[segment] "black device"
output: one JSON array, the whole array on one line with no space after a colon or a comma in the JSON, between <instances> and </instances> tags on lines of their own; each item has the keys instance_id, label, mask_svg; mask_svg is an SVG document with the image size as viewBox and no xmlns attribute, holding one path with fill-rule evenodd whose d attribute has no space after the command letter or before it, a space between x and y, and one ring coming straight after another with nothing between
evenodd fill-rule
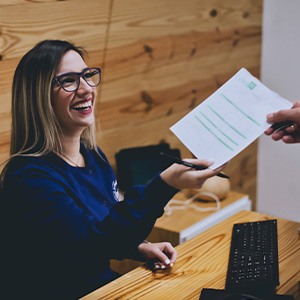
<instances>
[{"instance_id":1,"label":"black device","mask_svg":"<svg viewBox=\"0 0 300 300\"><path fill-rule=\"evenodd\" d=\"M274 131L285 130L285 128L292 126L295 123L291 121L286 121L284 122L280 122L272 124L272 126L270 127L272 127Z\"/></svg>"},{"instance_id":2,"label":"black device","mask_svg":"<svg viewBox=\"0 0 300 300\"><path fill-rule=\"evenodd\" d=\"M278 247L277 226L277 220L273 219L263 221L249 222L234 224L232 231L231 243L229 260L226 279L226 285L225 290L232 292L239 292L247 294L262 296L269 294L275 293L276 286L279 285Z\"/></svg>"},{"instance_id":3,"label":"black device","mask_svg":"<svg viewBox=\"0 0 300 300\"><path fill-rule=\"evenodd\" d=\"M171 149L169 143L159 143L161 144L145 146L128 148L120 150L119 152L115 154L117 173L118 185L121 190L125 190L133 185L144 184L146 183L157 174L171 165L173 163L163 158L160 153L163 152L169 155L180 158L180 153L179 149Z\"/></svg>"},{"instance_id":4,"label":"black device","mask_svg":"<svg viewBox=\"0 0 300 300\"><path fill-rule=\"evenodd\" d=\"M295 298L291 295L281 295L275 294L276 287L279 283L278 245L277 219L239 223L234 224L232 231L230 251L226 279L225 290L206 288L202 289L199 299L202 300L292 300Z\"/></svg>"},{"instance_id":5,"label":"black device","mask_svg":"<svg viewBox=\"0 0 300 300\"><path fill-rule=\"evenodd\" d=\"M252 294L239 293L231 292L223 290L203 288L200 295L199 300L292 300L295 298L291 295L281 295L271 294L259 296L251 295Z\"/></svg>"}]
</instances>

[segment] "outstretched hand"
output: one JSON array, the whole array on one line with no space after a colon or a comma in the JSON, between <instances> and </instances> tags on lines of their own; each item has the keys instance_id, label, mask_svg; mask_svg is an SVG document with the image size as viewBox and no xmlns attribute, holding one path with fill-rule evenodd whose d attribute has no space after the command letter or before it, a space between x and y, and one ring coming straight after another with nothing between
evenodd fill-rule
<instances>
[{"instance_id":1,"label":"outstretched hand","mask_svg":"<svg viewBox=\"0 0 300 300\"><path fill-rule=\"evenodd\" d=\"M172 267L174 262L175 262L177 257L177 253L173 246L168 242L162 242L160 243L141 243L138 247L138 249L143 258L149 260L154 263L154 269L164 269L168 267Z\"/></svg>"},{"instance_id":2,"label":"outstretched hand","mask_svg":"<svg viewBox=\"0 0 300 300\"><path fill-rule=\"evenodd\" d=\"M296 101L293 105L291 109L278 111L278 112L267 115L267 122L274 124L264 132L265 134L271 136L273 140L277 141L281 140L286 143L300 143L300 101Z\"/></svg>"},{"instance_id":3,"label":"outstretched hand","mask_svg":"<svg viewBox=\"0 0 300 300\"><path fill-rule=\"evenodd\" d=\"M204 170L196 170L186 166L177 164L175 163L165 170L160 174L161 178L169 185L179 190L186 188L201 188L206 179L216 175L222 170L224 169L225 165L218 168L214 170L209 168L213 163L206 160L194 159L183 159L186 161L196 165L208 167Z\"/></svg>"}]
</instances>

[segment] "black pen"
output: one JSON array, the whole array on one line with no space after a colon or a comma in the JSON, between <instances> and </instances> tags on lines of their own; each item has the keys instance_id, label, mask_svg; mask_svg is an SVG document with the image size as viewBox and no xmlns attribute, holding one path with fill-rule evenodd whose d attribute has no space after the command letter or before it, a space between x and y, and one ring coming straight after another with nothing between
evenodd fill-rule
<instances>
[{"instance_id":1,"label":"black pen","mask_svg":"<svg viewBox=\"0 0 300 300\"><path fill-rule=\"evenodd\" d=\"M182 160L179 158L175 156L174 156L161 152L160 154L164 156L170 160L170 162L179 164L184 165L191 168L198 170L204 170L208 168L205 166L196 165ZM229 179L230 178L226 175L222 173L217 173L216 176Z\"/></svg>"}]
</instances>

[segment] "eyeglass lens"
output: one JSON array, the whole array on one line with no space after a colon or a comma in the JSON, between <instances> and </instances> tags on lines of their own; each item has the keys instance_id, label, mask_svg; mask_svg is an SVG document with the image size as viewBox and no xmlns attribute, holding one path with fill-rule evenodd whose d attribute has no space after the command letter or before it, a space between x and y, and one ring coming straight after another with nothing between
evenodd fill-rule
<instances>
[{"instance_id":1,"label":"eyeglass lens","mask_svg":"<svg viewBox=\"0 0 300 300\"><path fill-rule=\"evenodd\" d=\"M71 72L67 74L64 74L58 77L58 80L63 89L64 89L71 92L77 90L79 86L80 82L80 77L82 77L87 83L89 85L93 87L97 86L100 82L101 78L100 71L100 69L94 68L90 68L92 69L88 69L83 72L79 73L73 73Z\"/></svg>"}]
</instances>

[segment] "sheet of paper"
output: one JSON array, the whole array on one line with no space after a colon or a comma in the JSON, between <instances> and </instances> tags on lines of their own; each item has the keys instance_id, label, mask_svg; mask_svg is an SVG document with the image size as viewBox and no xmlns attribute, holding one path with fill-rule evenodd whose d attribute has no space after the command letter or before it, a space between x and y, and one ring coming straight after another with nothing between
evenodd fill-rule
<instances>
[{"instance_id":1,"label":"sheet of paper","mask_svg":"<svg viewBox=\"0 0 300 300\"><path fill-rule=\"evenodd\" d=\"M229 80L208 98L170 128L171 130L192 153L198 158L212 160L214 163L211 168L215 169L227 162L239 153L263 133L271 125L266 122L266 115L279 110L291 108L292 103L279 95L262 84L258 79L254 77L243 67Z\"/></svg>"}]
</instances>

